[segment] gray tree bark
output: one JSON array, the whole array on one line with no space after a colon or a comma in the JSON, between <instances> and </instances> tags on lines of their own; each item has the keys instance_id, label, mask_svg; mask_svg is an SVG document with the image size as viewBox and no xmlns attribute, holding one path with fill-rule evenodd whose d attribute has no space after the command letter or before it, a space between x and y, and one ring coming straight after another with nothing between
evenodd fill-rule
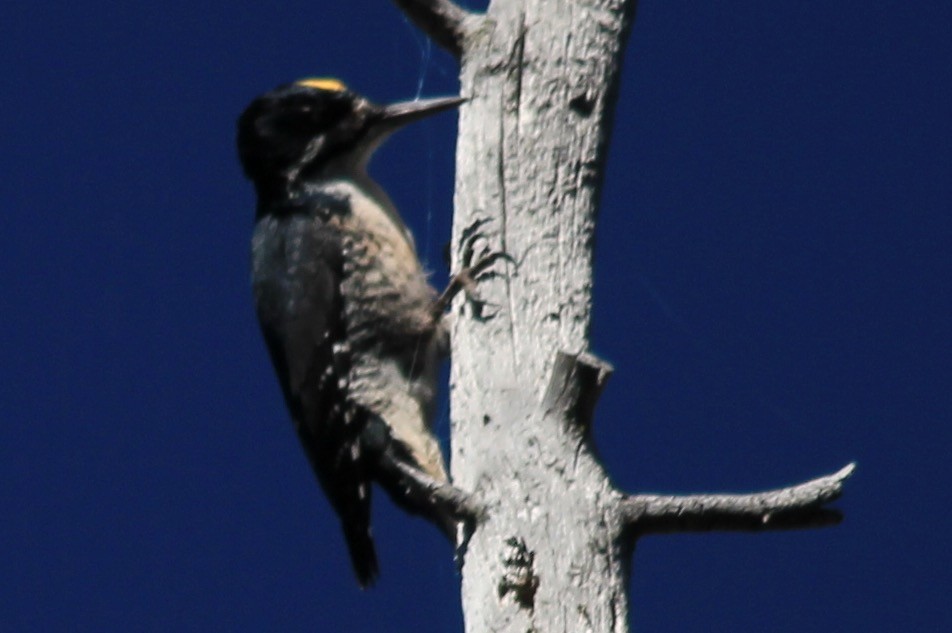
<instances>
[{"instance_id":1,"label":"gray tree bark","mask_svg":"<svg viewBox=\"0 0 952 633\"><path fill-rule=\"evenodd\" d=\"M466 630L472 633L546 631L618 633L628 630L627 581L635 538L648 533L720 529L752 530L809 526L837 522L839 515L823 506L838 497L852 465L835 474L790 488L749 495L629 496L615 489L593 452L589 431L596 400L611 368L587 353L591 308L593 237L623 48L634 16L634 0L494 0L484 15L467 12L449 0L393 0L423 30L461 61L461 95L467 98L460 115L452 256L461 269L484 252L505 252L511 260L500 260L478 279L478 303L459 296L453 303L451 402L453 491L418 479L419 492L469 518L469 539L463 555L462 594Z\"/></svg>"}]
</instances>

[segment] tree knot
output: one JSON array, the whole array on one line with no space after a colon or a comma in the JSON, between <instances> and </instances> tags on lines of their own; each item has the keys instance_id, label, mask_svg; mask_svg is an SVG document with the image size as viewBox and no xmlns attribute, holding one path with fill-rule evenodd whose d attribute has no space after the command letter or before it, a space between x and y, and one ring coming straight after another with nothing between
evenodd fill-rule
<instances>
[{"instance_id":1,"label":"tree knot","mask_svg":"<svg viewBox=\"0 0 952 633\"><path fill-rule=\"evenodd\" d=\"M504 553L503 563L505 571L498 585L498 594L501 599L510 593L521 608L532 610L534 606L534 597L539 585L539 579L534 570L534 562L535 554L527 547L523 538L511 537L505 541L507 547Z\"/></svg>"}]
</instances>

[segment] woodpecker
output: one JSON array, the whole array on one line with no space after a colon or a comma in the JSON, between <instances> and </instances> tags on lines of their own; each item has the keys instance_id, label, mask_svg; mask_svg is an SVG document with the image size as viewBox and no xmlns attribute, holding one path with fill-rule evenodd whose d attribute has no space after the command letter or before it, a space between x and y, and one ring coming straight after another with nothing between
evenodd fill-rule
<instances>
[{"instance_id":1,"label":"woodpecker","mask_svg":"<svg viewBox=\"0 0 952 633\"><path fill-rule=\"evenodd\" d=\"M258 196L252 243L252 284L257 317L295 429L318 480L340 520L357 579L363 588L373 583L379 572L370 526L371 483L376 480L403 508L419 512L381 462L396 459L439 482L448 482L441 451L432 429L438 365L446 354L446 336L436 291L430 286L416 253L413 238L386 193L365 171L372 154L392 132L416 120L458 106L464 99L451 97L378 105L357 94L335 79L306 79L281 86L253 100L238 119L237 142L240 161ZM445 517L437 517L447 532L452 529Z\"/></svg>"}]
</instances>

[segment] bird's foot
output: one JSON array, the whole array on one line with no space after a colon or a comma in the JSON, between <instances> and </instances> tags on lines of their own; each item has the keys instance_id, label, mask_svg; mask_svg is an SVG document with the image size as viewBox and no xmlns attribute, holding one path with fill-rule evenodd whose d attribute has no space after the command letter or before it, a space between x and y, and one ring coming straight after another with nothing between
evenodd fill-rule
<instances>
[{"instance_id":1,"label":"bird's foot","mask_svg":"<svg viewBox=\"0 0 952 633\"><path fill-rule=\"evenodd\" d=\"M467 298L474 306L478 315L482 313L482 309L490 303L480 298L476 288L478 278L490 268L496 261L505 260L517 266L517 261L510 255L502 251L493 251L487 248L482 249L477 255L476 244L480 236L478 228L490 220L480 220L464 231L463 244L461 255L463 268L452 276L446 288L436 301L434 305L434 314L439 317L445 312L456 295L461 291L465 292Z\"/></svg>"}]
</instances>

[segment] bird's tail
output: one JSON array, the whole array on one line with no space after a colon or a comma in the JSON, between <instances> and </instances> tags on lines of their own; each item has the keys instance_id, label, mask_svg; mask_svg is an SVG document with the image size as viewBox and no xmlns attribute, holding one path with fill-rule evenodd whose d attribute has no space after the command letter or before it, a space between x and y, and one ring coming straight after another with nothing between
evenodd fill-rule
<instances>
[{"instance_id":1,"label":"bird's tail","mask_svg":"<svg viewBox=\"0 0 952 633\"><path fill-rule=\"evenodd\" d=\"M373 585L379 574L378 561L371 531L371 501L372 483L369 473L365 473L362 465L363 457L359 443L354 443L351 447L336 456L335 479L330 486L324 486L326 491L340 519L347 547L358 582L363 589Z\"/></svg>"},{"instance_id":2,"label":"bird's tail","mask_svg":"<svg viewBox=\"0 0 952 633\"><path fill-rule=\"evenodd\" d=\"M362 588L367 588L373 585L379 575L378 562L370 528L369 520L362 520L358 517L349 517L341 520L345 539L351 560L358 582Z\"/></svg>"}]
</instances>

